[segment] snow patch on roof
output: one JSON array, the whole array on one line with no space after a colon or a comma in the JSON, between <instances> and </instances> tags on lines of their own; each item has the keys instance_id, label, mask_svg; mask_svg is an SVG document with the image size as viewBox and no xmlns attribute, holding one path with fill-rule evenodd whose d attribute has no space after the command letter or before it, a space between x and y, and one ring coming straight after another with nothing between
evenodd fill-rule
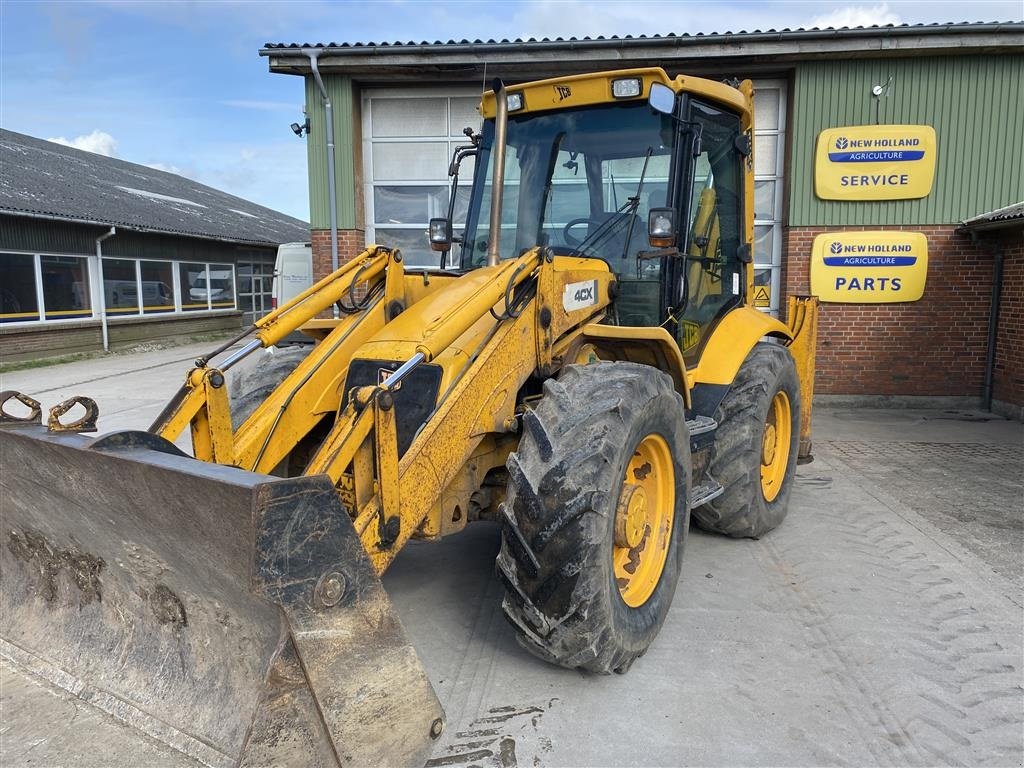
<instances>
[{"instance_id":1,"label":"snow patch on roof","mask_svg":"<svg viewBox=\"0 0 1024 768\"><path fill-rule=\"evenodd\" d=\"M184 204L201 208L205 208L208 206L183 198L175 197L129 187L122 186L118 185L118 189L147 198L164 201Z\"/></svg>"},{"instance_id":2,"label":"snow patch on roof","mask_svg":"<svg viewBox=\"0 0 1024 768\"><path fill-rule=\"evenodd\" d=\"M229 208L229 210L239 215L251 218L258 219L259 217L253 214L233 208Z\"/></svg>"}]
</instances>

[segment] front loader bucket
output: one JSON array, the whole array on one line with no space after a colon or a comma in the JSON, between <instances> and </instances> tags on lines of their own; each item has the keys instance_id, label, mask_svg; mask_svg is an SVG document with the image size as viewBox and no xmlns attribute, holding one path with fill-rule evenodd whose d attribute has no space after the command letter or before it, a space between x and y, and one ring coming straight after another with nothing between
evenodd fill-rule
<instances>
[{"instance_id":1,"label":"front loader bucket","mask_svg":"<svg viewBox=\"0 0 1024 768\"><path fill-rule=\"evenodd\" d=\"M94 441L75 434L52 434L37 425L0 429L0 483L2 520L0 550L0 765L128 766L163 765L255 766L422 765L443 725L440 704L327 476L280 479L193 460L156 436L135 432L118 433Z\"/></svg>"}]
</instances>

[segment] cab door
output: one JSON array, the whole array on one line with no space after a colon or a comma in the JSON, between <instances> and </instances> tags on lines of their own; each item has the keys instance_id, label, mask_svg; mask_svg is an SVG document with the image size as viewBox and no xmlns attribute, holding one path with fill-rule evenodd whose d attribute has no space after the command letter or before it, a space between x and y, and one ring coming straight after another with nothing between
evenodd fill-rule
<instances>
[{"instance_id":1,"label":"cab door","mask_svg":"<svg viewBox=\"0 0 1024 768\"><path fill-rule=\"evenodd\" d=\"M739 115L691 98L684 113L695 150L688 182L684 178L681 199L685 226L680 263L681 311L677 312L677 337L687 366L694 365L714 327L729 310L743 303L746 265L750 258L750 249L744 238L744 170L749 144L742 130Z\"/></svg>"}]
</instances>

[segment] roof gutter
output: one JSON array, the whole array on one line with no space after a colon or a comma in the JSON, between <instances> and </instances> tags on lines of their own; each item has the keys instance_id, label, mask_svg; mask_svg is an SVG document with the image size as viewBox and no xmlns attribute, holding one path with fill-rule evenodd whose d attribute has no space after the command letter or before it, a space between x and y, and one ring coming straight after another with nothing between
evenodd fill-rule
<instances>
[{"instance_id":1,"label":"roof gutter","mask_svg":"<svg viewBox=\"0 0 1024 768\"><path fill-rule=\"evenodd\" d=\"M259 52L260 56L287 59L309 56L310 51L333 58L438 55L496 54L504 51L529 53L550 52L578 52L588 50L646 48L664 48L683 49L692 45L718 45L724 48L735 47L740 54L750 57L750 44L791 42L801 44L811 41L831 42L840 39L883 39L912 37L935 38L941 49L963 47L948 38L952 35L968 36L982 34L1015 35L1004 43L1009 48L1021 47L1024 43L1024 25L1012 21L963 25L955 24L828 29L765 31L615 38L502 41L444 42L321 45L314 47L277 44L264 46ZM285 66L285 62L278 62L275 66Z\"/></svg>"}]
</instances>

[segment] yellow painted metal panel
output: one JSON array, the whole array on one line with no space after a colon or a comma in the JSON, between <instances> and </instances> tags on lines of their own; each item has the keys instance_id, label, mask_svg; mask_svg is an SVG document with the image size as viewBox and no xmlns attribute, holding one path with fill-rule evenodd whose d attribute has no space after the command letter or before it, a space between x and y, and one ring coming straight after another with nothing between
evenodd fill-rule
<instances>
[{"instance_id":1,"label":"yellow painted metal panel","mask_svg":"<svg viewBox=\"0 0 1024 768\"><path fill-rule=\"evenodd\" d=\"M723 83L698 77L680 75L671 80L662 68L639 68L553 78L515 86L509 86L508 93L523 95L523 108L510 114L557 109L618 101L640 100L647 98L652 83L656 82L669 86L678 93L684 92L699 95L725 105L737 111L749 114L752 108L749 93L742 93ZM617 98L612 95L612 81L636 77L642 79L640 93L635 97ZM494 91L488 91L483 94L480 111L484 118L489 119L495 116Z\"/></svg>"},{"instance_id":2,"label":"yellow painted metal panel","mask_svg":"<svg viewBox=\"0 0 1024 768\"><path fill-rule=\"evenodd\" d=\"M926 280L928 257L926 236L922 233L893 231L837 232L820 235L814 241L810 268L811 292L825 302L844 303L888 303L917 301L923 294Z\"/></svg>"},{"instance_id":3,"label":"yellow painted metal panel","mask_svg":"<svg viewBox=\"0 0 1024 768\"><path fill-rule=\"evenodd\" d=\"M817 139L815 163L815 191L819 198L833 200L882 200L913 199L925 197L931 192L935 173L937 146L935 129L926 125L868 125L837 127L822 130Z\"/></svg>"},{"instance_id":4,"label":"yellow painted metal panel","mask_svg":"<svg viewBox=\"0 0 1024 768\"><path fill-rule=\"evenodd\" d=\"M731 384L751 348L764 336L769 335L792 339L792 331L778 320L750 306L743 306L730 311L716 327L702 353L697 367L688 372L688 383L691 387L695 384Z\"/></svg>"}]
</instances>

